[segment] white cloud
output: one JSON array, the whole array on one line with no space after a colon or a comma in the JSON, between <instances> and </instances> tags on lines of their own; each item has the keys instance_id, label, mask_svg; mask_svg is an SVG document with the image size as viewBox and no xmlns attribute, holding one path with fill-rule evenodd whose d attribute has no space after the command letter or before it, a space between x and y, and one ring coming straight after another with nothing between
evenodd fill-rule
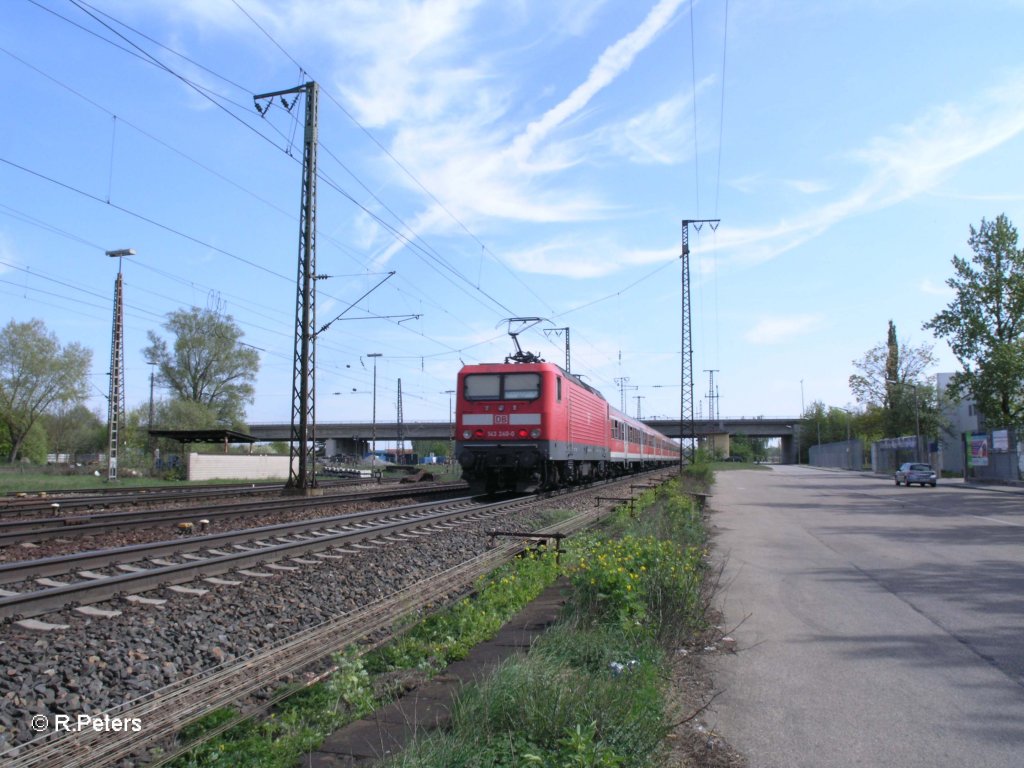
<instances>
[{"instance_id":1,"label":"white cloud","mask_svg":"<svg viewBox=\"0 0 1024 768\"><path fill-rule=\"evenodd\" d=\"M624 249L617 244L601 239L583 242L578 239L563 239L506 254L503 260L517 270L534 274L551 275L578 279L599 278L620 272L628 267L640 267L679 259L677 254L671 249Z\"/></svg>"},{"instance_id":2,"label":"white cloud","mask_svg":"<svg viewBox=\"0 0 1024 768\"><path fill-rule=\"evenodd\" d=\"M749 343L761 345L778 344L789 340L797 336L805 335L820 327L823 319L821 315L813 314L802 314L787 316L774 316L761 319L743 336Z\"/></svg>"},{"instance_id":3,"label":"white cloud","mask_svg":"<svg viewBox=\"0 0 1024 768\"><path fill-rule=\"evenodd\" d=\"M929 110L912 123L894 128L888 134L871 139L863 149L850 153L850 157L866 166L867 171L861 182L843 197L767 227L738 230L725 228L719 238L719 248L734 250L733 262L744 264L761 263L814 238L839 222L867 212L891 206L936 189L959 166L1024 133L1024 78L1013 76L1006 83L987 90L974 102L960 105L948 104ZM760 180L748 178L745 183L750 184Z\"/></svg>"},{"instance_id":4,"label":"white cloud","mask_svg":"<svg viewBox=\"0 0 1024 768\"><path fill-rule=\"evenodd\" d=\"M524 132L515 139L511 148L513 154L524 160L533 153L537 145L553 131L586 106L594 96L630 67L637 55L644 50L671 21L682 0L661 0L637 28L605 50L591 70L586 80L574 89L568 97L545 113L541 118L529 124Z\"/></svg>"},{"instance_id":5,"label":"white cloud","mask_svg":"<svg viewBox=\"0 0 1024 768\"><path fill-rule=\"evenodd\" d=\"M662 102L622 123L603 127L587 140L588 145L602 144L607 146L609 152L638 164L678 164L692 149L692 128L687 131L686 113L693 101L687 96L679 96Z\"/></svg>"}]
</instances>

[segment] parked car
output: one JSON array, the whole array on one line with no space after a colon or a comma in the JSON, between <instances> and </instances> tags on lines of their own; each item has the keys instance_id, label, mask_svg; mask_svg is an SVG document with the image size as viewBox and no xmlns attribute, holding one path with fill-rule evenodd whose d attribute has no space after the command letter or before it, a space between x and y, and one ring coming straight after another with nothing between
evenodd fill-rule
<instances>
[{"instance_id":1,"label":"parked car","mask_svg":"<svg viewBox=\"0 0 1024 768\"><path fill-rule=\"evenodd\" d=\"M908 486L912 484L918 483L923 486L928 485L935 487L937 483L937 475L931 464L913 462L909 462L901 465L899 469L894 473L895 484L898 486L905 483Z\"/></svg>"}]
</instances>

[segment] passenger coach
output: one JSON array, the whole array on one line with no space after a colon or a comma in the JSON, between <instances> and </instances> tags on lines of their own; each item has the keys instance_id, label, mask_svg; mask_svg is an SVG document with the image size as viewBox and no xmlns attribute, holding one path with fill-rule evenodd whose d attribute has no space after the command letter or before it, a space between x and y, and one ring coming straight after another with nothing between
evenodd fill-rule
<instances>
[{"instance_id":1,"label":"passenger coach","mask_svg":"<svg viewBox=\"0 0 1024 768\"><path fill-rule=\"evenodd\" d=\"M475 488L489 492L504 490L530 491L580 483L634 471L664 463L679 461L679 446L655 430L611 407L601 393L555 364L543 362L467 365L458 374L456 421L456 454L466 480Z\"/></svg>"}]
</instances>

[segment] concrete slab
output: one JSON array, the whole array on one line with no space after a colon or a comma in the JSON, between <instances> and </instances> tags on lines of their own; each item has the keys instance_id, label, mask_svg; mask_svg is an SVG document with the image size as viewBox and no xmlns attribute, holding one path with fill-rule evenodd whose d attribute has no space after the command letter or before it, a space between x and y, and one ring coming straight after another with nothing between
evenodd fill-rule
<instances>
[{"instance_id":1,"label":"concrete slab","mask_svg":"<svg viewBox=\"0 0 1024 768\"><path fill-rule=\"evenodd\" d=\"M149 598L138 595L129 595L124 598L130 602L142 605L146 605L157 606L165 604L168 600L157 598Z\"/></svg>"},{"instance_id":2,"label":"concrete slab","mask_svg":"<svg viewBox=\"0 0 1024 768\"><path fill-rule=\"evenodd\" d=\"M216 577L207 577L203 579L204 582L218 586L237 586L242 584L242 581L224 579Z\"/></svg>"},{"instance_id":3,"label":"concrete slab","mask_svg":"<svg viewBox=\"0 0 1024 768\"><path fill-rule=\"evenodd\" d=\"M535 639L544 633L544 629L523 629L516 627L506 626L500 630L490 642L495 645L523 649L529 649Z\"/></svg>"},{"instance_id":4,"label":"concrete slab","mask_svg":"<svg viewBox=\"0 0 1024 768\"><path fill-rule=\"evenodd\" d=\"M237 573L245 576L259 578L275 578L276 574L259 571L255 571L247 569L239 569Z\"/></svg>"},{"instance_id":5,"label":"concrete slab","mask_svg":"<svg viewBox=\"0 0 1024 768\"><path fill-rule=\"evenodd\" d=\"M17 625L25 629L47 632L50 631L59 631L69 629L71 625L50 623L41 621L34 619L24 619L13 622Z\"/></svg>"},{"instance_id":6,"label":"concrete slab","mask_svg":"<svg viewBox=\"0 0 1024 768\"><path fill-rule=\"evenodd\" d=\"M173 585L168 587L169 590L182 594L194 596L206 595L210 590L199 588L194 588L177 585Z\"/></svg>"},{"instance_id":7,"label":"concrete slab","mask_svg":"<svg viewBox=\"0 0 1024 768\"><path fill-rule=\"evenodd\" d=\"M376 714L377 719L382 722L394 724L406 724L419 728L433 728L444 727L450 722L452 705L457 694L461 687L460 683L449 680L442 682L432 682L413 691L380 710Z\"/></svg>"},{"instance_id":8,"label":"concrete slab","mask_svg":"<svg viewBox=\"0 0 1024 768\"><path fill-rule=\"evenodd\" d=\"M36 583L44 587L60 587L67 586L69 582L64 582L46 577L43 577L35 579Z\"/></svg>"},{"instance_id":9,"label":"concrete slab","mask_svg":"<svg viewBox=\"0 0 1024 768\"><path fill-rule=\"evenodd\" d=\"M406 724L388 724L369 718L351 724L329 736L317 751L339 755L344 755L357 759L378 759L400 751L415 734L416 729Z\"/></svg>"},{"instance_id":10,"label":"concrete slab","mask_svg":"<svg viewBox=\"0 0 1024 768\"><path fill-rule=\"evenodd\" d=\"M85 616L101 618L112 618L121 615L123 611L117 610L106 610L87 605L74 608L75 611Z\"/></svg>"}]
</instances>

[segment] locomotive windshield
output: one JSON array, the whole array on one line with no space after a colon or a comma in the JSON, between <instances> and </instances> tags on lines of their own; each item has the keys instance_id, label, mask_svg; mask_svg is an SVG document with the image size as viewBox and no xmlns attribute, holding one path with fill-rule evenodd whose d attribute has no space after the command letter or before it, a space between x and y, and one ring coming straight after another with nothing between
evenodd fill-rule
<instances>
[{"instance_id":1,"label":"locomotive windshield","mask_svg":"<svg viewBox=\"0 0 1024 768\"><path fill-rule=\"evenodd\" d=\"M534 400L540 396L541 377L539 373L510 373L508 374L468 374L464 380L464 396L466 400Z\"/></svg>"}]
</instances>

